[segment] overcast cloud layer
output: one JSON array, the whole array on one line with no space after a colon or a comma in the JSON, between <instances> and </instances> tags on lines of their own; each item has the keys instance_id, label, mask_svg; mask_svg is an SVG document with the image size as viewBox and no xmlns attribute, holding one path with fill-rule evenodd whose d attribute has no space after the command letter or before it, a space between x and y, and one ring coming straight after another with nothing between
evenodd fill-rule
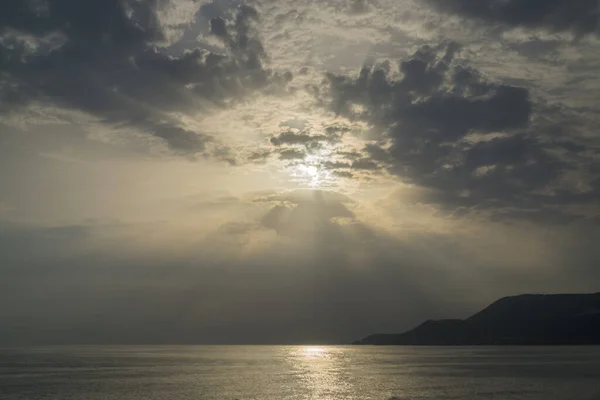
<instances>
[{"instance_id":1,"label":"overcast cloud layer","mask_svg":"<svg viewBox=\"0 0 600 400\"><path fill-rule=\"evenodd\" d=\"M0 315L0 343L294 343L350 341L370 333L400 331L429 318L463 317L501 296L527 292L599 291L598 248L594 240L600 233L600 147L597 99L600 95L600 7L598 1L528 0L326 0L297 2L285 0L5 0L0 3Z\"/></svg>"}]
</instances>

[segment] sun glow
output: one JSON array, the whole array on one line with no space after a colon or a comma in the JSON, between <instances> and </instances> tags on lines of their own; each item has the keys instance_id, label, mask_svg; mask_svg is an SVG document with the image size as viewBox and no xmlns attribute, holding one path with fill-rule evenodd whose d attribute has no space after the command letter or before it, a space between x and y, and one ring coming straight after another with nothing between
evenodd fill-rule
<instances>
[{"instance_id":1,"label":"sun glow","mask_svg":"<svg viewBox=\"0 0 600 400\"><path fill-rule=\"evenodd\" d=\"M330 156L327 151L322 150L317 154L307 155L306 158L297 164L290 166L291 173L294 182L314 189L332 186L335 186L336 181L329 170L323 166Z\"/></svg>"},{"instance_id":2,"label":"sun glow","mask_svg":"<svg viewBox=\"0 0 600 400\"><path fill-rule=\"evenodd\" d=\"M315 166L305 166L304 168L307 174L307 175L315 177L318 176L319 172L319 169Z\"/></svg>"}]
</instances>

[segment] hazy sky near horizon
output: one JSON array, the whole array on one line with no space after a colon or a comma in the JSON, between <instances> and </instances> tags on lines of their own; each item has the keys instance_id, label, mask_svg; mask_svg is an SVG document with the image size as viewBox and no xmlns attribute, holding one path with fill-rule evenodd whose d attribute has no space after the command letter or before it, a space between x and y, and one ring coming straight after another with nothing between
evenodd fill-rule
<instances>
[{"instance_id":1,"label":"hazy sky near horizon","mask_svg":"<svg viewBox=\"0 0 600 400\"><path fill-rule=\"evenodd\" d=\"M348 341L371 333L400 331L429 318L463 317L501 296L529 292L586 292L599 290L600 150L598 103L600 96L600 7L597 0L318 0L2 0L0 6L0 343L75 343L283 343Z\"/></svg>"}]
</instances>

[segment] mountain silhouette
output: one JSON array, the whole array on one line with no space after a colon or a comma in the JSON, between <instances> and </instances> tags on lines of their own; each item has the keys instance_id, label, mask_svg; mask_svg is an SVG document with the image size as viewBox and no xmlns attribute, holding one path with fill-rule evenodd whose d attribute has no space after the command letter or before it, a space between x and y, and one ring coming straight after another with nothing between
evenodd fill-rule
<instances>
[{"instance_id":1,"label":"mountain silhouette","mask_svg":"<svg viewBox=\"0 0 600 400\"><path fill-rule=\"evenodd\" d=\"M523 295L501 298L486 308L466 319L430 320L405 333L395 334L373 334L354 343L368 345L539 345L600 344L600 293L588 294Z\"/></svg>"}]
</instances>

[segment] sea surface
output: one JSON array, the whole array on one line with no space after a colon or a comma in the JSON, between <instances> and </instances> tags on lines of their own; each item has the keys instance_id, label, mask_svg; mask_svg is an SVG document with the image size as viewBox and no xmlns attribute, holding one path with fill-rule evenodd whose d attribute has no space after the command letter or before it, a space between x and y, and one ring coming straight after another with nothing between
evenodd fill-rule
<instances>
[{"instance_id":1,"label":"sea surface","mask_svg":"<svg viewBox=\"0 0 600 400\"><path fill-rule=\"evenodd\" d=\"M85 346L0 350L0 399L105 400L262 399L266 400L297 399L403 399L455 399L600 400L600 347L435 347L323 346L173 346L128 347Z\"/></svg>"}]
</instances>

